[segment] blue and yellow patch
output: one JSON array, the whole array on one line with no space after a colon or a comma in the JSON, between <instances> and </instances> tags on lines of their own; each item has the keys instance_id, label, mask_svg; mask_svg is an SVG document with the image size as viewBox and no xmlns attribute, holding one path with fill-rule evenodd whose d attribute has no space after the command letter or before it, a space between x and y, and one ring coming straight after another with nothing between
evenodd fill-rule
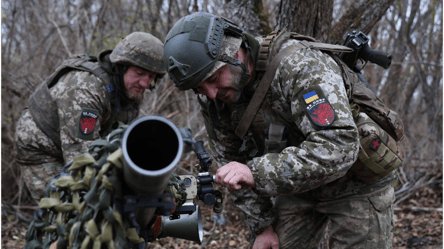
<instances>
[{"instance_id":1,"label":"blue and yellow patch","mask_svg":"<svg viewBox=\"0 0 444 249\"><path fill-rule=\"evenodd\" d=\"M305 110L307 115L314 125L323 128L327 127L332 125L335 120L336 116L335 112L333 108L326 97L322 88L316 85L310 88L303 90L298 95L301 104L305 104Z\"/></svg>"},{"instance_id":2,"label":"blue and yellow patch","mask_svg":"<svg viewBox=\"0 0 444 249\"><path fill-rule=\"evenodd\" d=\"M319 99L319 98L316 92L314 91L312 91L308 93L303 95L304 99L306 103L307 104L308 104L314 101L315 100Z\"/></svg>"}]
</instances>

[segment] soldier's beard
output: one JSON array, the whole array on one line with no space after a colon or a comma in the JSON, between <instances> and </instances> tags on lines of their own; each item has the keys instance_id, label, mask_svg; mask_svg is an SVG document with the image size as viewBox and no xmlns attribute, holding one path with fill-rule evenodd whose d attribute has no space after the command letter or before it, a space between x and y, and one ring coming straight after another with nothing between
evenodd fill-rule
<instances>
[{"instance_id":1,"label":"soldier's beard","mask_svg":"<svg viewBox=\"0 0 444 249\"><path fill-rule=\"evenodd\" d=\"M219 91L217 97L223 101L230 104L234 103L238 101L242 93L242 91L246 84L246 82L242 83L241 85L240 80L242 76L242 70L239 66L235 66L230 64L227 64L228 67L231 73L231 80L227 87L224 88Z\"/></svg>"},{"instance_id":2,"label":"soldier's beard","mask_svg":"<svg viewBox=\"0 0 444 249\"><path fill-rule=\"evenodd\" d=\"M125 95L128 99L136 101L140 101L144 98L143 97L144 92L140 93L133 93L127 90L125 90Z\"/></svg>"}]
</instances>

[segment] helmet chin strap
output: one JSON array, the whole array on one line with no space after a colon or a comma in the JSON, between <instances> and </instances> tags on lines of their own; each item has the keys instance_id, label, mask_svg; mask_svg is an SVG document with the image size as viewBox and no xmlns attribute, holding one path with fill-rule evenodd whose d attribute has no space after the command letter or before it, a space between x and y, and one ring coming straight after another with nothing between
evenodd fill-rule
<instances>
[{"instance_id":1,"label":"helmet chin strap","mask_svg":"<svg viewBox=\"0 0 444 249\"><path fill-rule=\"evenodd\" d=\"M250 49L250 48L246 39L243 39L243 42L247 51L247 55L245 64L241 62L241 61L229 56L226 54L221 55L219 59L219 60L232 65L241 67L242 71L242 75L239 82L240 86L245 86L250 78L252 76L249 74L248 65L248 61L251 54Z\"/></svg>"}]
</instances>

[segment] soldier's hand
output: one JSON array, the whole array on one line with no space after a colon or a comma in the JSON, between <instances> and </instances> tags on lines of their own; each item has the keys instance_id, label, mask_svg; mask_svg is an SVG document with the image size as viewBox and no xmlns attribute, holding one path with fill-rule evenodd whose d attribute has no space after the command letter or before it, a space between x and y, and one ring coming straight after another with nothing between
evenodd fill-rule
<instances>
[{"instance_id":1,"label":"soldier's hand","mask_svg":"<svg viewBox=\"0 0 444 249\"><path fill-rule=\"evenodd\" d=\"M253 176L251 171L248 166L237 162L231 162L218 169L216 173L216 183L223 187L227 187L230 190L238 190L244 187L249 186L254 188L255 184Z\"/></svg>"},{"instance_id":2,"label":"soldier's hand","mask_svg":"<svg viewBox=\"0 0 444 249\"><path fill-rule=\"evenodd\" d=\"M274 231L271 225L267 228L267 229L259 235L257 237L254 243L253 248L254 249L268 249L270 248L275 249L279 249L279 240L277 235Z\"/></svg>"}]
</instances>

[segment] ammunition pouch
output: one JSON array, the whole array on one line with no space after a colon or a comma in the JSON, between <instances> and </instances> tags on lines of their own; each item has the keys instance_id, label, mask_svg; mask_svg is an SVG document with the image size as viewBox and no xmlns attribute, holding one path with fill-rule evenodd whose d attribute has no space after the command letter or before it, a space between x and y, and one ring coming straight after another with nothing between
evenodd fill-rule
<instances>
[{"instance_id":1,"label":"ammunition pouch","mask_svg":"<svg viewBox=\"0 0 444 249\"><path fill-rule=\"evenodd\" d=\"M359 179L368 183L373 183L389 175L390 173L401 165L402 161L401 155L397 141L391 136L366 114L360 112L355 120L358 128L360 140L360 150L358 156L358 160L351 168L351 170Z\"/></svg>"}]
</instances>

